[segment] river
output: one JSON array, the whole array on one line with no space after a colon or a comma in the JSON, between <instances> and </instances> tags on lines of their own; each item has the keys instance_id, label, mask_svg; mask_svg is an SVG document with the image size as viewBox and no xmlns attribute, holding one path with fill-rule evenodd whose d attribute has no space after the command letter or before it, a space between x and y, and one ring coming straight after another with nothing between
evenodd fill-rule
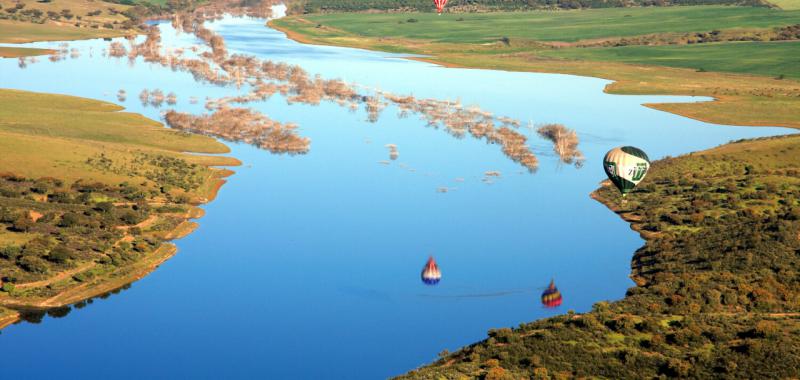
<instances>
[{"instance_id":1,"label":"river","mask_svg":"<svg viewBox=\"0 0 800 380\"><path fill-rule=\"evenodd\" d=\"M550 143L522 126L540 160L539 170L532 174L503 155L499 147L469 137L458 139L414 117L399 118L390 106L376 123L367 122L364 111L351 112L334 104L288 105L283 97L249 105L280 121L297 123L312 143L308 155L275 155L248 145L231 143L232 156L244 161L211 204L195 232L177 242L179 253L150 275L119 294L97 300L64 316L10 326L0 334L0 378L245 378L374 379L399 374L431 361L443 349L453 350L486 337L487 329L512 326L572 310L587 312L596 301L620 299L633 284L628 277L632 253L644 243L628 225L588 195L604 177L600 162L606 150L619 145L638 145L654 159L712 147L734 139L788 133L787 129L735 127L709 124L643 107L643 103L700 101L689 97L620 96L603 93L608 80L564 75L444 68L386 53L298 44L264 25L264 20L231 17L209 24L226 39L229 50L300 65L310 72L396 93L455 100L531 123L561 123L577 131L587 161L582 169L559 163ZM115 102L157 120L166 108L203 113L202 99L232 95L237 89L197 83L189 74L138 61L135 65L102 56L108 42L92 40L69 43L81 56L54 63L44 59L21 70L12 59L0 59L0 87L74 95ZM159 109L142 106L136 95L144 88L176 92L178 104ZM420 272L429 255L434 255L444 276L438 286L425 286L420 280ZM543 309L538 296L553 278L565 297L562 307ZM196 41L162 23L164 46L188 46ZM386 144L397 144L399 159L390 162ZM113 94L125 88L129 99L119 103ZM501 171L501 177L483 181L486 171ZM58 43L30 43L34 47L58 47ZM201 98L200 104L190 104L190 96Z\"/></svg>"}]
</instances>

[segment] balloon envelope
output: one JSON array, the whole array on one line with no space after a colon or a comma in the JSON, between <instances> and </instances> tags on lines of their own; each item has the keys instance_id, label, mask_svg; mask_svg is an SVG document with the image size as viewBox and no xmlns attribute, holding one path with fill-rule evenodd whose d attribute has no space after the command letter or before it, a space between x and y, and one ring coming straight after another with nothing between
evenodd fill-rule
<instances>
[{"instance_id":1,"label":"balloon envelope","mask_svg":"<svg viewBox=\"0 0 800 380\"><path fill-rule=\"evenodd\" d=\"M436 5L437 11L440 15L441 14L445 5L446 5L447 1L448 0L433 0L435 7Z\"/></svg>"},{"instance_id":2,"label":"balloon envelope","mask_svg":"<svg viewBox=\"0 0 800 380\"><path fill-rule=\"evenodd\" d=\"M603 162L604 169L608 177L620 191L624 195L632 191L644 178L650 166L650 161L645 152L640 149L630 146L625 146L612 149L605 156Z\"/></svg>"},{"instance_id":3,"label":"balloon envelope","mask_svg":"<svg viewBox=\"0 0 800 380\"><path fill-rule=\"evenodd\" d=\"M421 276L422 281L427 285L434 285L438 283L441 279L441 273L433 257L429 257L427 262L422 271Z\"/></svg>"},{"instance_id":4,"label":"balloon envelope","mask_svg":"<svg viewBox=\"0 0 800 380\"><path fill-rule=\"evenodd\" d=\"M552 280L547 289L542 293L541 297L541 301L544 306L548 308L553 308L561 305L562 301L562 296L560 292L557 288Z\"/></svg>"}]
</instances>

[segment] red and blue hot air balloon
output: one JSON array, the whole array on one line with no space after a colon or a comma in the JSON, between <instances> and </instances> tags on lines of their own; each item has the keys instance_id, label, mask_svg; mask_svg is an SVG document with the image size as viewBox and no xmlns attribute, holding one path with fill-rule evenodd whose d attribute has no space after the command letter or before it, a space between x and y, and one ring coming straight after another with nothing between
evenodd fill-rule
<instances>
[{"instance_id":1,"label":"red and blue hot air balloon","mask_svg":"<svg viewBox=\"0 0 800 380\"><path fill-rule=\"evenodd\" d=\"M421 276L422 282L428 285L436 285L441 279L441 273L432 255L428 260L422 271Z\"/></svg>"},{"instance_id":2,"label":"red and blue hot air balloon","mask_svg":"<svg viewBox=\"0 0 800 380\"><path fill-rule=\"evenodd\" d=\"M555 285L552 279L548 287L542 294L541 299L542 304L547 308L554 308L560 306L562 303L562 296L560 292Z\"/></svg>"}]
</instances>

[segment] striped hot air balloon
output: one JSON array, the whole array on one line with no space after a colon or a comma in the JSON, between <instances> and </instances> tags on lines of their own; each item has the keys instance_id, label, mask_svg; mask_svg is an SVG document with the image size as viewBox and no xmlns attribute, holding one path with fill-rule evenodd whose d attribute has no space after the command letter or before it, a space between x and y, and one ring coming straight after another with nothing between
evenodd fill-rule
<instances>
[{"instance_id":1,"label":"striped hot air balloon","mask_svg":"<svg viewBox=\"0 0 800 380\"><path fill-rule=\"evenodd\" d=\"M560 292L555 285L552 279L548 287L541 295L541 301L544 306L548 308L554 308L560 306L562 303L562 296Z\"/></svg>"},{"instance_id":2,"label":"striped hot air balloon","mask_svg":"<svg viewBox=\"0 0 800 380\"><path fill-rule=\"evenodd\" d=\"M603 161L604 169L608 177L620 191L624 196L633 190L638 183L643 180L650 166L650 162L648 156L640 149L630 146L624 146L612 149L606 155Z\"/></svg>"},{"instance_id":3,"label":"striped hot air balloon","mask_svg":"<svg viewBox=\"0 0 800 380\"><path fill-rule=\"evenodd\" d=\"M436 6L437 12L440 16L443 11L443 9L447 2L447 0L433 0L435 6Z\"/></svg>"},{"instance_id":4,"label":"striped hot air balloon","mask_svg":"<svg viewBox=\"0 0 800 380\"><path fill-rule=\"evenodd\" d=\"M422 282L427 285L436 285L441 279L441 273L436 262L431 255L428 260L422 271L421 276Z\"/></svg>"}]
</instances>

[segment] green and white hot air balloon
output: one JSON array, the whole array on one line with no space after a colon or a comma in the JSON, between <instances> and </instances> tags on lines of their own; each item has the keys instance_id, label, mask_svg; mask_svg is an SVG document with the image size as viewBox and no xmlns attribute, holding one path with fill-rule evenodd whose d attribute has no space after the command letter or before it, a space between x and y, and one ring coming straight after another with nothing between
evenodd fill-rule
<instances>
[{"instance_id":1,"label":"green and white hot air balloon","mask_svg":"<svg viewBox=\"0 0 800 380\"><path fill-rule=\"evenodd\" d=\"M634 189L636 185L643 180L650 166L650 162L648 157L644 151L635 147L629 146L624 146L611 149L605 156L603 162L604 169L608 177L620 191L623 195L623 197Z\"/></svg>"}]
</instances>

